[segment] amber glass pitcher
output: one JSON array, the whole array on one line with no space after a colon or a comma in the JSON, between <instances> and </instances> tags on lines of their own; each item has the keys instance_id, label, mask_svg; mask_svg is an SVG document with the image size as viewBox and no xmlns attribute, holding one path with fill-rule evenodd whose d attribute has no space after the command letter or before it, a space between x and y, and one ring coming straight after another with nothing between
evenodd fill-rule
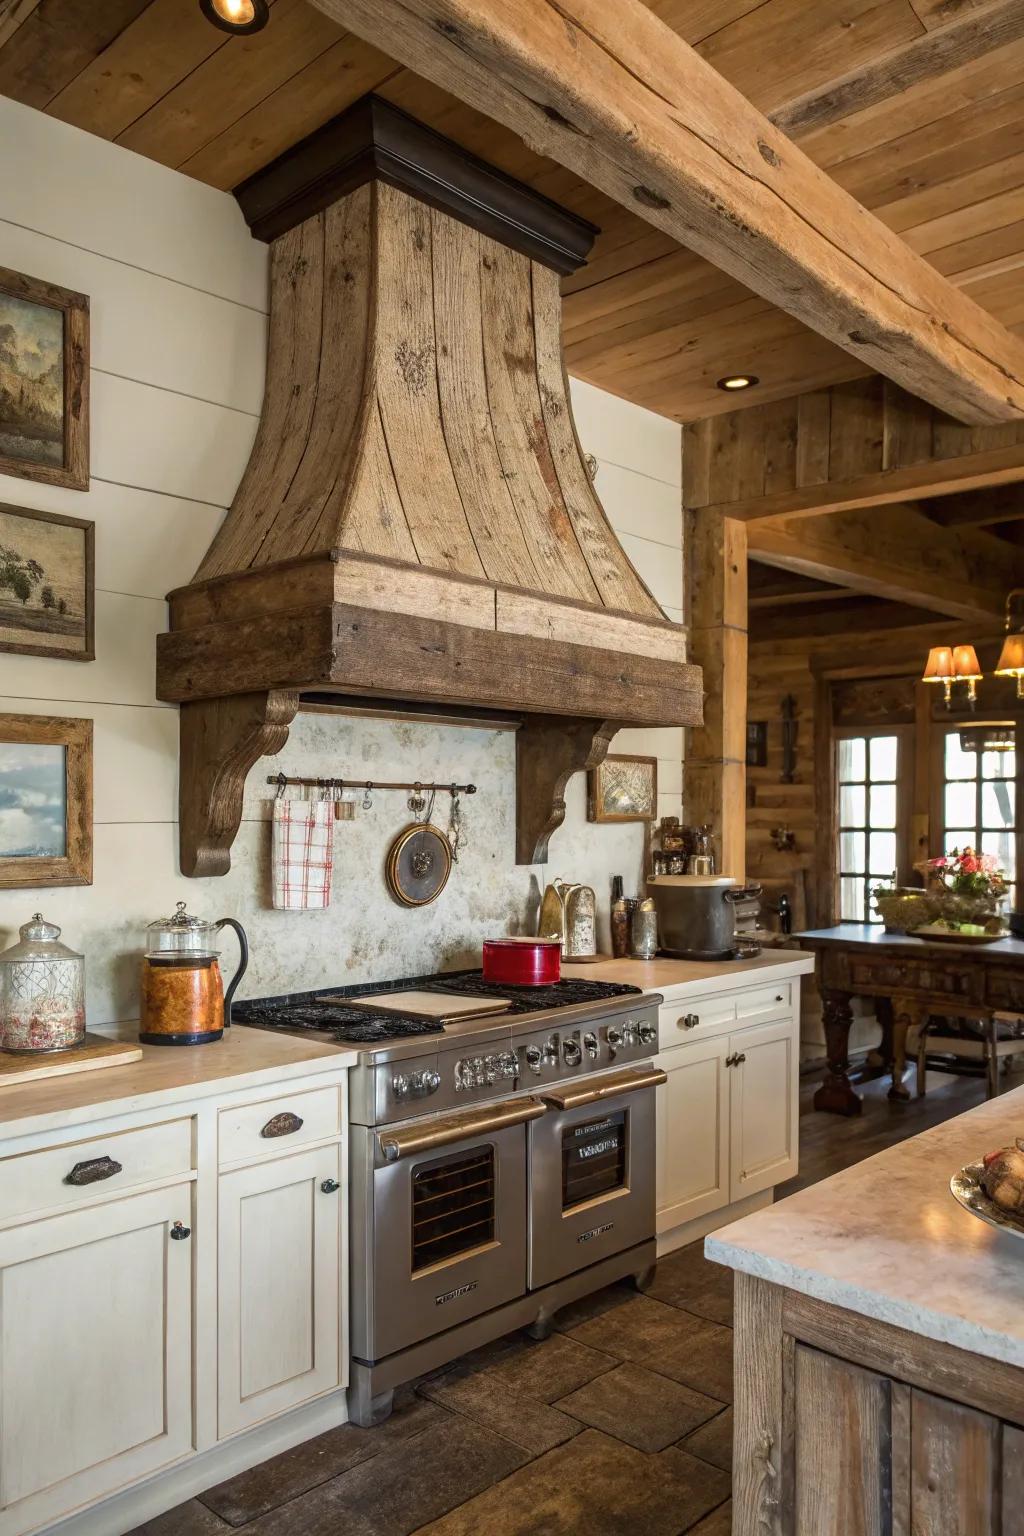
<instances>
[{"instance_id":1,"label":"amber glass pitcher","mask_svg":"<svg viewBox=\"0 0 1024 1536\"><path fill-rule=\"evenodd\" d=\"M248 964L248 949L245 931L235 919L226 917L213 922L189 915L183 902L178 903L174 916L151 923L145 931L146 949L142 962L140 1041L147 1044L189 1046L220 1040L225 1025L230 1025L231 1000ZM218 958L217 935L224 926L233 928L239 941L240 963L225 993Z\"/></svg>"}]
</instances>

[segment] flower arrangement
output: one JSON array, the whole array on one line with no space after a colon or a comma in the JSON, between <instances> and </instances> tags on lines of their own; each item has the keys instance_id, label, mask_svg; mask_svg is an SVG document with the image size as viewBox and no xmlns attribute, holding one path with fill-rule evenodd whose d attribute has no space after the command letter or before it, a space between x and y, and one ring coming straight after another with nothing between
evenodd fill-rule
<instances>
[{"instance_id":1,"label":"flower arrangement","mask_svg":"<svg viewBox=\"0 0 1024 1536\"><path fill-rule=\"evenodd\" d=\"M927 860L924 867L932 888L958 895L1000 898L1007 892L1007 883L1004 872L993 855L980 853L968 845L961 850L955 848L945 855Z\"/></svg>"}]
</instances>

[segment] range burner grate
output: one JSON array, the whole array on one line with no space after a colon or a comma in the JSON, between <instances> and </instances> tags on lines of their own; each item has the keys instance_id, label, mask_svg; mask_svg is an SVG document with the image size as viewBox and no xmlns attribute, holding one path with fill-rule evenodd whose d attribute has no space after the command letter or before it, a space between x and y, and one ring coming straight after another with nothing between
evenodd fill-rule
<instances>
[{"instance_id":1,"label":"range burner grate","mask_svg":"<svg viewBox=\"0 0 1024 1536\"><path fill-rule=\"evenodd\" d=\"M421 985L421 990L436 992L508 998L510 1002L509 1014L525 1014L577 1004L597 1002L620 996L639 995L641 989L631 985L573 978L566 978L550 985L518 987L485 982L480 971L438 976Z\"/></svg>"},{"instance_id":2,"label":"range burner grate","mask_svg":"<svg viewBox=\"0 0 1024 1536\"><path fill-rule=\"evenodd\" d=\"M372 1014L328 1001L307 1000L303 1002L265 1003L256 1001L239 1004L233 1012L237 1022L260 1027L286 1027L331 1032L339 1043L375 1043L414 1036L443 1033L443 1026L440 1022L427 1019L417 1020L382 1014Z\"/></svg>"}]
</instances>

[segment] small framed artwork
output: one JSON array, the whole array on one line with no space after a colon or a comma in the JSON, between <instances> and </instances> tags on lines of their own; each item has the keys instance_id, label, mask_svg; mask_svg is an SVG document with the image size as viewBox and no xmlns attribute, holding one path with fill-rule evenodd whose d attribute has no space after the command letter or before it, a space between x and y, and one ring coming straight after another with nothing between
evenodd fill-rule
<instances>
[{"instance_id":1,"label":"small framed artwork","mask_svg":"<svg viewBox=\"0 0 1024 1536\"><path fill-rule=\"evenodd\" d=\"M767 721L748 721L746 727L746 767L763 767L767 765Z\"/></svg>"},{"instance_id":2,"label":"small framed artwork","mask_svg":"<svg viewBox=\"0 0 1024 1536\"><path fill-rule=\"evenodd\" d=\"M89 300L86 296L0 266L0 473L86 491L89 479Z\"/></svg>"},{"instance_id":3,"label":"small framed artwork","mask_svg":"<svg viewBox=\"0 0 1024 1536\"><path fill-rule=\"evenodd\" d=\"M0 504L0 651L86 661L95 659L94 632L94 523L84 520Z\"/></svg>"},{"instance_id":4,"label":"small framed artwork","mask_svg":"<svg viewBox=\"0 0 1024 1536\"><path fill-rule=\"evenodd\" d=\"M89 719L0 714L0 889L92 884L93 848L92 793L93 767L93 722Z\"/></svg>"},{"instance_id":5,"label":"small framed artwork","mask_svg":"<svg viewBox=\"0 0 1024 1536\"><path fill-rule=\"evenodd\" d=\"M620 822L654 820L657 814L657 757L630 755L608 755L598 767L588 773L588 819L595 822Z\"/></svg>"}]
</instances>

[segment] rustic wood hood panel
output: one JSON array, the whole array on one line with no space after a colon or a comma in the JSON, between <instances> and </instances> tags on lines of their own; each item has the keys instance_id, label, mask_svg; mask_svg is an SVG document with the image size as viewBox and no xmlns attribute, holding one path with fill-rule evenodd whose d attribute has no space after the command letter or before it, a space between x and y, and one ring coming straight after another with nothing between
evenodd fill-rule
<instances>
[{"instance_id":1,"label":"rustic wood hood panel","mask_svg":"<svg viewBox=\"0 0 1024 1536\"><path fill-rule=\"evenodd\" d=\"M695 724L702 718L701 673L686 661L686 630L669 621L627 558L598 499L576 435L562 355L559 275L582 261L595 230L385 105L369 98L251 179L236 194L254 232L272 239L267 384L256 441L230 510L190 586L171 594L171 632L158 642L158 697L182 704L181 860L185 873L224 873L238 819L245 773L259 751L280 750L301 692L312 690L521 713L518 783L532 787L518 821L518 858L544 859L568 774L601 759L619 726Z\"/></svg>"}]
</instances>

